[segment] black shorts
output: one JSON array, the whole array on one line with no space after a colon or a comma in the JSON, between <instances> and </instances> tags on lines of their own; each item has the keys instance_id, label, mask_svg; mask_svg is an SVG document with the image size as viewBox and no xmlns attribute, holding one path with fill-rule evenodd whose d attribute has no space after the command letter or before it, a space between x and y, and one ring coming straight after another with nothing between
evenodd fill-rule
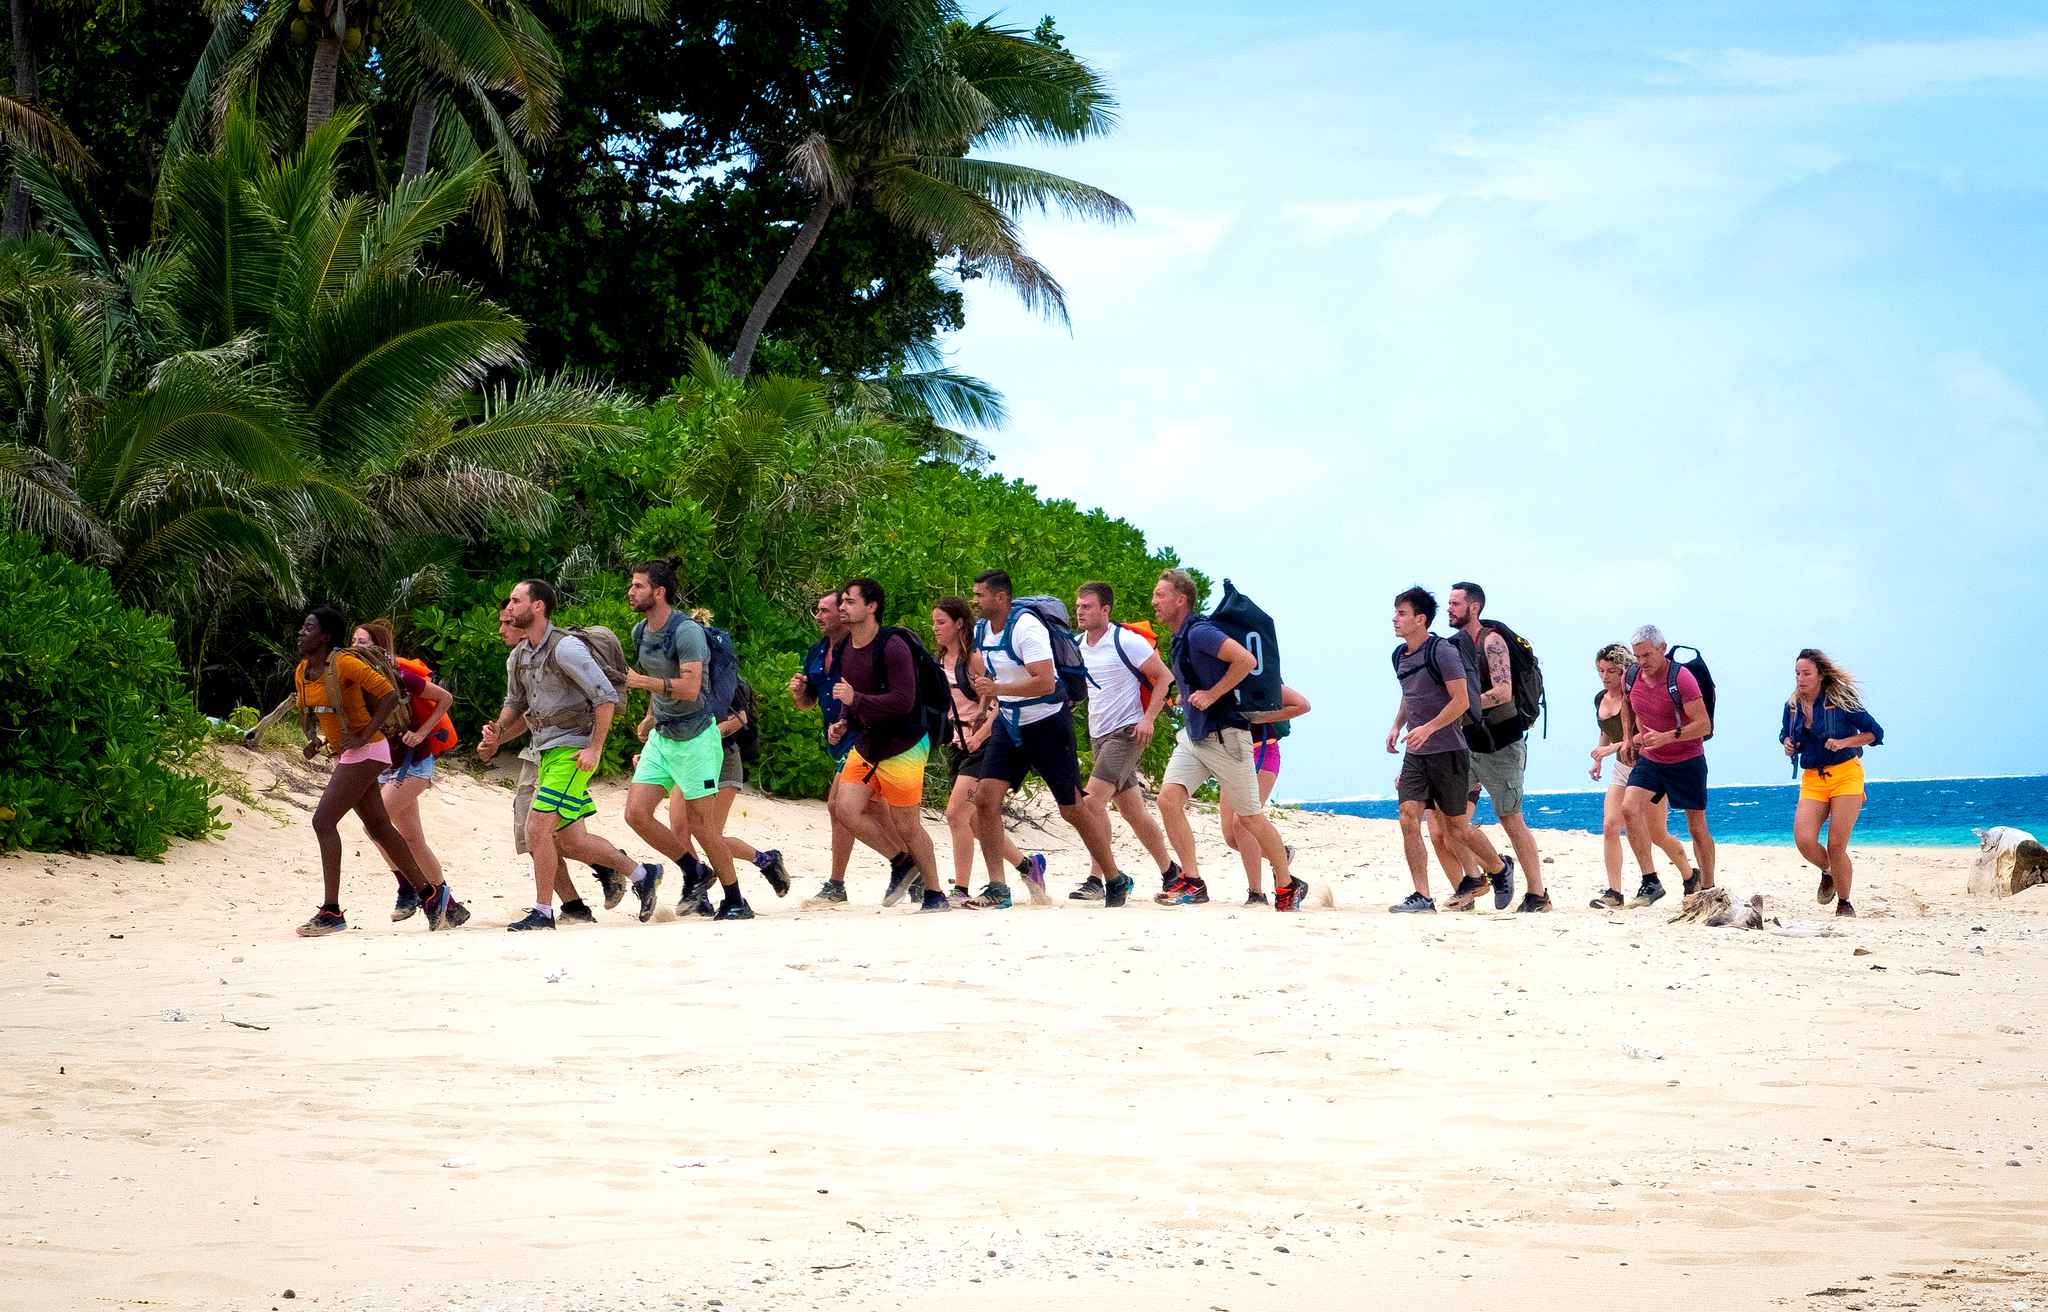
<instances>
[{"instance_id":1,"label":"black shorts","mask_svg":"<svg viewBox=\"0 0 2048 1312\"><path fill-rule=\"evenodd\" d=\"M1707 804L1707 764L1705 756L1700 756L1674 763L1659 763L1640 756L1630 769L1628 787L1650 791L1652 803L1668 797L1673 808L1683 812L1705 811Z\"/></svg>"},{"instance_id":2,"label":"black shorts","mask_svg":"<svg viewBox=\"0 0 2048 1312\"><path fill-rule=\"evenodd\" d=\"M1457 751L1420 754L1410 752L1404 755L1397 783L1397 800L1403 803L1418 801L1448 817L1463 816L1468 809L1469 753L1463 749Z\"/></svg>"},{"instance_id":3,"label":"black shorts","mask_svg":"<svg viewBox=\"0 0 2048 1312\"><path fill-rule=\"evenodd\" d=\"M957 746L948 746L948 762L951 782L963 778L978 780L984 776L987 746L985 742L982 747L969 751Z\"/></svg>"},{"instance_id":4,"label":"black shorts","mask_svg":"<svg viewBox=\"0 0 2048 1312\"><path fill-rule=\"evenodd\" d=\"M982 779L1001 778L1012 790L1021 785L1029 773L1036 773L1047 786L1058 806L1074 805L1080 793L1080 773L1072 715L1064 706L1058 713L1017 728L1013 739L1011 726L998 722L983 751Z\"/></svg>"}]
</instances>

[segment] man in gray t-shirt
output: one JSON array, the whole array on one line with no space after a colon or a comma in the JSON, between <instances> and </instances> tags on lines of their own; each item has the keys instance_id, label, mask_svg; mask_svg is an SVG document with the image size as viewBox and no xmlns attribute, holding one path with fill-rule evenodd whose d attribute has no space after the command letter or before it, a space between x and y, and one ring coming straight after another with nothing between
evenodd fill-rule
<instances>
[{"instance_id":1,"label":"man in gray t-shirt","mask_svg":"<svg viewBox=\"0 0 2048 1312\"><path fill-rule=\"evenodd\" d=\"M641 672L674 688L684 665L692 663L707 667L710 654L704 628L680 611L670 610L666 623L658 627L643 622L634 663ZM650 709L654 731L677 741L692 739L713 723L713 713L701 681L696 697L671 696L657 689L650 693Z\"/></svg>"}]
</instances>

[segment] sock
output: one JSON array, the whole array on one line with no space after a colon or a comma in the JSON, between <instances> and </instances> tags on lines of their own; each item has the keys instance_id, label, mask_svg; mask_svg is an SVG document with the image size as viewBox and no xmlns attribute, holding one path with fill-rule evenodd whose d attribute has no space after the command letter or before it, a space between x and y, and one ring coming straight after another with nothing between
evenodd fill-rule
<instances>
[{"instance_id":1,"label":"sock","mask_svg":"<svg viewBox=\"0 0 2048 1312\"><path fill-rule=\"evenodd\" d=\"M561 911L576 910L580 912L587 909L585 902L580 898L563 901L561 905Z\"/></svg>"},{"instance_id":2,"label":"sock","mask_svg":"<svg viewBox=\"0 0 2048 1312\"><path fill-rule=\"evenodd\" d=\"M686 851L680 858L679 864L685 876L693 879L702 876L703 868L694 853Z\"/></svg>"},{"instance_id":3,"label":"sock","mask_svg":"<svg viewBox=\"0 0 2048 1312\"><path fill-rule=\"evenodd\" d=\"M830 886L843 888L844 877L829 879L825 882Z\"/></svg>"},{"instance_id":4,"label":"sock","mask_svg":"<svg viewBox=\"0 0 2048 1312\"><path fill-rule=\"evenodd\" d=\"M900 851L890 857L890 864L892 873L898 873L915 862L908 851Z\"/></svg>"},{"instance_id":5,"label":"sock","mask_svg":"<svg viewBox=\"0 0 2048 1312\"><path fill-rule=\"evenodd\" d=\"M341 910L337 903L324 903L318 908L322 911L337 915L341 914Z\"/></svg>"},{"instance_id":6,"label":"sock","mask_svg":"<svg viewBox=\"0 0 2048 1312\"><path fill-rule=\"evenodd\" d=\"M533 909L551 922L556 918L556 909L553 905L535 903Z\"/></svg>"},{"instance_id":7,"label":"sock","mask_svg":"<svg viewBox=\"0 0 2048 1312\"><path fill-rule=\"evenodd\" d=\"M1170 861L1167 867L1160 873L1163 880L1170 881L1181 876L1181 869L1176 861Z\"/></svg>"},{"instance_id":8,"label":"sock","mask_svg":"<svg viewBox=\"0 0 2048 1312\"><path fill-rule=\"evenodd\" d=\"M410 886L403 873L397 870L393 870L392 874L402 889L410 891Z\"/></svg>"},{"instance_id":9,"label":"sock","mask_svg":"<svg viewBox=\"0 0 2048 1312\"><path fill-rule=\"evenodd\" d=\"M964 895L969 894L970 890L968 885L955 882L952 886L953 890Z\"/></svg>"},{"instance_id":10,"label":"sock","mask_svg":"<svg viewBox=\"0 0 2048 1312\"><path fill-rule=\"evenodd\" d=\"M722 901L723 905L732 905L743 900L738 883L736 881L730 884L721 885Z\"/></svg>"},{"instance_id":11,"label":"sock","mask_svg":"<svg viewBox=\"0 0 2048 1312\"><path fill-rule=\"evenodd\" d=\"M1021 876L1028 876L1033 870L1033 866L1028 858L1017 863L1015 868Z\"/></svg>"},{"instance_id":12,"label":"sock","mask_svg":"<svg viewBox=\"0 0 2048 1312\"><path fill-rule=\"evenodd\" d=\"M771 863L771 854L766 851L757 851L751 859L752 863L760 870L766 870Z\"/></svg>"}]
</instances>

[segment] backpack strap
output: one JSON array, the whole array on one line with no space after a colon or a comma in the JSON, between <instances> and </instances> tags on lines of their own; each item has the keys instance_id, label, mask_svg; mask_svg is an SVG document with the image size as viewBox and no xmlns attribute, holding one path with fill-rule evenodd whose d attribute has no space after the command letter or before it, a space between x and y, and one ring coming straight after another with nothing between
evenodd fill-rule
<instances>
[{"instance_id":1,"label":"backpack strap","mask_svg":"<svg viewBox=\"0 0 2048 1312\"><path fill-rule=\"evenodd\" d=\"M1113 648L1121 661L1139 682L1142 687L1150 689L1140 666L1132 661L1122 646L1121 637L1124 627L1120 624L1111 624L1111 635Z\"/></svg>"},{"instance_id":2,"label":"backpack strap","mask_svg":"<svg viewBox=\"0 0 2048 1312\"><path fill-rule=\"evenodd\" d=\"M1667 676L1666 681L1668 693L1673 706L1677 724L1676 732L1682 732L1684 721L1682 698L1677 677L1680 666L1676 661L1667 660Z\"/></svg>"}]
</instances>

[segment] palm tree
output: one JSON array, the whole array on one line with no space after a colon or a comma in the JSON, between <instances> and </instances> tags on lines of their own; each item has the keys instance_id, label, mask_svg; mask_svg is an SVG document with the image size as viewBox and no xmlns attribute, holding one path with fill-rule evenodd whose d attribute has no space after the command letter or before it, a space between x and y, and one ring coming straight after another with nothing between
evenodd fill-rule
<instances>
[{"instance_id":1,"label":"palm tree","mask_svg":"<svg viewBox=\"0 0 2048 1312\"><path fill-rule=\"evenodd\" d=\"M1058 44L986 21L962 22L953 0L854 0L822 80L830 95L817 109L814 128L787 151L786 169L812 196L811 208L745 322L727 368L744 377L766 324L837 208L867 205L893 224L957 255L969 270L1009 284L1027 305L1065 321L1064 295L1055 277L1026 251L1015 221L1021 212L1057 208L1068 214L1114 222L1130 217L1125 202L1098 188L1044 170L969 156L973 148L1017 140L1070 143L1103 133L1114 125L1113 101L1101 76Z\"/></svg>"},{"instance_id":2,"label":"palm tree","mask_svg":"<svg viewBox=\"0 0 2048 1312\"><path fill-rule=\"evenodd\" d=\"M88 167L90 161L84 149L71 132L39 110L40 84L35 60L31 16L31 0L10 0L11 38L14 68L13 96L0 96L0 144L74 168ZM0 238L17 241L28 232L29 199L24 183L17 177L10 183L4 218L0 220Z\"/></svg>"}]
</instances>

